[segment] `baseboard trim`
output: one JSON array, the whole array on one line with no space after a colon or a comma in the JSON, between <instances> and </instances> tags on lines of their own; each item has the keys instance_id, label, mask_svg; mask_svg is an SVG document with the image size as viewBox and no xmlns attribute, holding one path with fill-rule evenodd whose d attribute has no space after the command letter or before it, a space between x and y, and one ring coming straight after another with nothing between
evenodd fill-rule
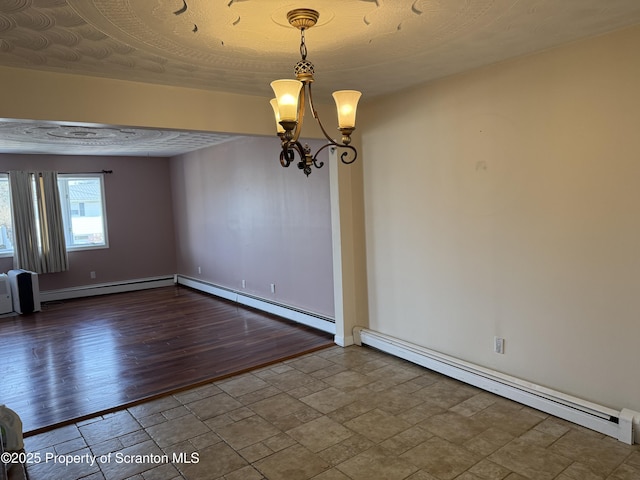
<instances>
[{"instance_id":1,"label":"baseboard trim","mask_svg":"<svg viewBox=\"0 0 640 480\"><path fill-rule=\"evenodd\" d=\"M126 292L174 285L176 281L175 275L167 276L152 277L116 282L88 285L68 288L55 290L40 291L40 301L43 302L57 301L69 299L109 294Z\"/></svg>"},{"instance_id":2,"label":"baseboard trim","mask_svg":"<svg viewBox=\"0 0 640 480\"><path fill-rule=\"evenodd\" d=\"M287 306L249 295L186 276L174 274L169 276L151 277L124 281L73 287L63 289L40 291L40 302L47 302L124 292L169 286L176 284L187 286L228 300L291 320L335 335L336 327L333 319L316 315Z\"/></svg>"},{"instance_id":3,"label":"baseboard trim","mask_svg":"<svg viewBox=\"0 0 640 480\"><path fill-rule=\"evenodd\" d=\"M354 342L359 345L364 344L474 386L588 428L617 439L628 444L633 444L635 439L640 438L640 413L627 409L618 411L602 406L495 371L478 366L387 335L360 327L354 327Z\"/></svg>"},{"instance_id":4,"label":"baseboard trim","mask_svg":"<svg viewBox=\"0 0 640 480\"><path fill-rule=\"evenodd\" d=\"M344 347L350 346L355 344L353 336L340 336L336 335L334 338L335 343L339 346Z\"/></svg>"},{"instance_id":5,"label":"baseboard trim","mask_svg":"<svg viewBox=\"0 0 640 480\"><path fill-rule=\"evenodd\" d=\"M336 335L336 327L333 319L328 318L302 311L286 305L280 304L261 298L247 295L240 292L207 282L182 275L177 275L177 283L207 293L247 306L291 320L317 329L332 334Z\"/></svg>"}]
</instances>

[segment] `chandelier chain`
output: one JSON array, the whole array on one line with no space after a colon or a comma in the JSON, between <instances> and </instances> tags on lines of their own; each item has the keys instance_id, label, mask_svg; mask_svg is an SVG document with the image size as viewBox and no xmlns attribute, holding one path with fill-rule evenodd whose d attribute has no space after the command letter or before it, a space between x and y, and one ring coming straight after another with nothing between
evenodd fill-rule
<instances>
[{"instance_id":1,"label":"chandelier chain","mask_svg":"<svg viewBox=\"0 0 640 480\"><path fill-rule=\"evenodd\" d=\"M300 52L302 59L302 60L306 60L307 52L307 50L305 40L305 33L304 35L305 30L303 27L301 30L301 37Z\"/></svg>"}]
</instances>

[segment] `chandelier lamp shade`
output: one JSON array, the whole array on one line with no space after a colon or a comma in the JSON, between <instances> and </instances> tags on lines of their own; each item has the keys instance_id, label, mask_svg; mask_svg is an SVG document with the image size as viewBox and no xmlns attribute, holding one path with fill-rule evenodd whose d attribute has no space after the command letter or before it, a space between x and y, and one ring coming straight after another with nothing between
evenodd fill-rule
<instances>
[{"instance_id":1,"label":"chandelier lamp shade","mask_svg":"<svg viewBox=\"0 0 640 480\"><path fill-rule=\"evenodd\" d=\"M319 17L318 11L308 9L291 10L287 15L289 23L301 31L300 53L302 58L295 66L294 71L297 79L282 79L270 83L276 97L270 101L275 115L277 133L281 141L282 150L280 154L280 162L283 167L287 167L298 157L297 166L308 176L312 171L311 167L321 168L325 163L317 159L319 153L326 148L332 146L342 149L340 156L341 161L346 164L352 164L357 158L357 150L351 144L351 134L355 129L356 111L361 92L353 90L335 91L333 95L337 110L338 122L338 129L342 134L339 142L331 138L322 124L313 103L311 87L314 80L314 66L307 58L307 51L305 41L305 31L316 24ZM307 101L310 110L328 143L319 148L313 155L308 145L302 145L299 141Z\"/></svg>"}]
</instances>

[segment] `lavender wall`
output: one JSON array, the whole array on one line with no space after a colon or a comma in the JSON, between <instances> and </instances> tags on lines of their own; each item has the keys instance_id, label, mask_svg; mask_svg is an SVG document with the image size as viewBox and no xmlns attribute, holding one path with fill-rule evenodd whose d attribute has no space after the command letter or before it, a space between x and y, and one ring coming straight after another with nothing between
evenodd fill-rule
<instances>
[{"instance_id":1,"label":"lavender wall","mask_svg":"<svg viewBox=\"0 0 640 480\"><path fill-rule=\"evenodd\" d=\"M176 269L169 158L74 156L22 155L0 154L0 171L39 169L69 173L113 170L113 174L104 176L109 242L109 248L69 252L70 271L61 273L41 275L39 279L41 291L174 274ZM5 272L13 267L13 258L0 258L0 271ZM90 279L90 271L96 271L96 279Z\"/></svg>"},{"instance_id":2,"label":"lavender wall","mask_svg":"<svg viewBox=\"0 0 640 480\"><path fill-rule=\"evenodd\" d=\"M272 138L253 137L236 140L171 159L171 170L177 250L177 273L330 317L334 317L330 206L328 165L307 177L293 165L286 169L279 166L279 143ZM277 287L274 295L269 287L273 282ZM311 145L316 148L322 143L316 142ZM246 287L242 288L242 280L246 280Z\"/></svg>"}]
</instances>

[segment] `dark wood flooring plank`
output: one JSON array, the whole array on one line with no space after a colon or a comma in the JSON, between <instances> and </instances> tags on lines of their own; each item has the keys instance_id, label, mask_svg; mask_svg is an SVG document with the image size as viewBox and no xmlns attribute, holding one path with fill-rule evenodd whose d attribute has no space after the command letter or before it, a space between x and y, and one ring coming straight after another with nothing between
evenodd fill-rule
<instances>
[{"instance_id":1,"label":"dark wood flooring plank","mask_svg":"<svg viewBox=\"0 0 640 480\"><path fill-rule=\"evenodd\" d=\"M51 303L46 305L42 312L14 317L0 318L0 353L3 363L0 387L0 401L20 414L26 436L208 382L332 345L332 335L187 288L176 286Z\"/></svg>"}]
</instances>

